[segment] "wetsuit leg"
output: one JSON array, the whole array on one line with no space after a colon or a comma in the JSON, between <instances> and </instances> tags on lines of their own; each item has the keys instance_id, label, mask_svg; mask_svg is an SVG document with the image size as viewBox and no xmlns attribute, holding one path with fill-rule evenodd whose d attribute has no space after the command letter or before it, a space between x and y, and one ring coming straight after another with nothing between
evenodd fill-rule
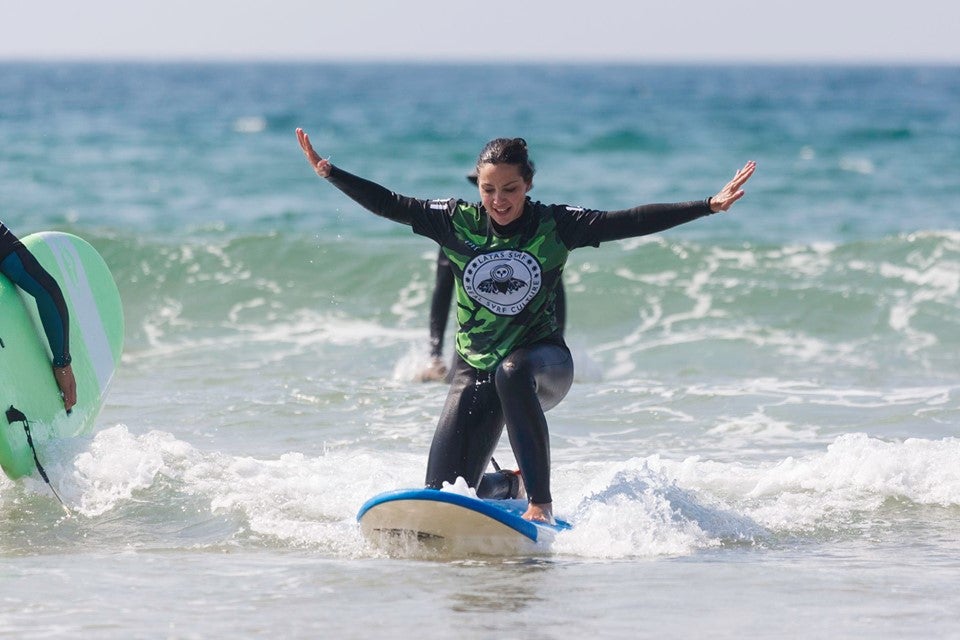
<instances>
[{"instance_id":1,"label":"wetsuit leg","mask_svg":"<svg viewBox=\"0 0 960 640\"><path fill-rule=\"evenodd\" d=\"M549 434L544 412L556 406L568 392L572 384L574 372L573 360L568 349L555 343L541 343L515 350L496 368L495 381L503 412L511 445L522 475L530 502L541 504L553 502L550 491L550 459Z\"/></svg>"},{"instance_id":2,"label":"wetsuit leg","mask_svg":"<svg viewBox=\"0 0 960 640\"><path fill-rule=\"evenodd\" d=\"M430 356L436 358L441 358L443 347L444 335L449 315L454 284L454 277L448 257L440 250L436 263L436 269L435 284L431 301L429 324L430 346Z\"/></svg>"},{"instance_id":3,"label":"wetsuit leg","mask_svg":"<svg viewBox=\"0 0 960 640\"><path fill-rule=\"evenodd\" d=\"M477 371L457 356L452 380L445 405L440 417L430 450L425 483L427 487L440 489L444 481L452 483L459 476L463 477L471 487L478 487L484 471L497 446L503 429L504 419L493 378L493 373Z\"/></svg>"}]
</instances>

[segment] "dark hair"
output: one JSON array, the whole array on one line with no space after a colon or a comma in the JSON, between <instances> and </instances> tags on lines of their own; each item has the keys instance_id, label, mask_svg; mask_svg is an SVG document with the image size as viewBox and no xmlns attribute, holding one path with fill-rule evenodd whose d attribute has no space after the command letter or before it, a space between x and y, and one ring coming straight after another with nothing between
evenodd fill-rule
<instances>
[{"instance_id":1,"label":"dark hair","mask_svg":"<svg viewBox=\"0 0 960 640\"><path fill-rule=\"evenodd\" d=\"M534 163L529 159L526 141L522 138L497 138L487 143L479 155L477 162L477 172L483 164L508 164L517 166L521 176L526 182L531 183L535 172Z\"/></svg>"}]
</instances>

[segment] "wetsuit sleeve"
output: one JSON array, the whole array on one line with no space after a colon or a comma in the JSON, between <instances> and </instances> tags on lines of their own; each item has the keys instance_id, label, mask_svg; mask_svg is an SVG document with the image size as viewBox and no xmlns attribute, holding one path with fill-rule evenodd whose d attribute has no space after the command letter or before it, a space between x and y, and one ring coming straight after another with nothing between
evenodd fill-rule
<instances>
[{"instance_id":1,"label":"wetsuit sleeve","mask_svg":"<svg viewBox=\"0 0 960 640\"><path fill-rule=\"evenodd\" d=\"M26 248L18 244L0 263L0 271L22 289L35 298L39 314L53 357L53 366L62 367L71 363L69 348L69 313L61 289L57 283Z\"/></svg>"},{"instance_id":2,"label":"wetsuit sleeve","mask_svg":"<svg viewBox=\"0 0 960 640\"><path fill-rule=\"evenodd\" d=\"M0 222L0 262L1 262L20 245L20 241L12 231L2 222Z\"/></svg>"},{"instance_id":3,"label":"wetsuit sleeve","mask_svg":"<svg viewBox=\"0 0 960 640\"><path fill-rule=\"evenodd\" d=\"M557 219L561 236L568 247L598 246L602 242L654 234L713 213L710 208L708 199L700 201L643 205L626 210L608 211L585 210L566 207L566 213L558 215Z\"/></svg>"},{"instance_id":4,"label":"wetsuit sleeve","mask_svg":"<svg viewBox=\"0 0 960 640\"><path fill-rule=\"evenodd\" d=\"M373 182L351 174L334 166L326 179L343 193L368 210L382 217L404 224L411 225L430 208L429 201L415 199L399 195Z\"/></svg>"}]
</instances>

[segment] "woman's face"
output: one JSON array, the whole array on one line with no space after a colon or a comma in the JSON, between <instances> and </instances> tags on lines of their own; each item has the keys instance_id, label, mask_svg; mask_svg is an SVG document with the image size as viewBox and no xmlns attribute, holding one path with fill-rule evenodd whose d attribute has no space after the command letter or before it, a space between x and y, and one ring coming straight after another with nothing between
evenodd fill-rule
<instances>
[{"instance_id":1,"label":"woman's face","mask_svg":"<svg viewBox=\"0 0 960 640\"><path fill-rule=\"evenodd\" d=\"M532 185L523 179L518 166L510 164L495 164L485 163L478 168L478 187L482 203L488 214L499 226L504 226L519 218L523 211L527 193Z\"/></svg>"}]
</instances>

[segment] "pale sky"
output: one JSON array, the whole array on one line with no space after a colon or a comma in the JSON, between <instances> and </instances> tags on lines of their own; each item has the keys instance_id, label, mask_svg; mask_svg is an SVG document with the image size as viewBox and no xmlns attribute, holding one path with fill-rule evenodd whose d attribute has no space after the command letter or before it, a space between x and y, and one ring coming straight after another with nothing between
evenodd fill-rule
<instances>
[{"instance_id":1,"label":"pale sky","mask_svg":"<svg viewBox=\"0 0 960 640\"><path fill-rule=\"evenodd\" d=\"M471 2L448 0L363 1L359 0L0 0L0 59L297 60L557 61L692 62L927 62L960 64L960 3L956 0L655 0L475 0Z\"/></svg>"}]
</instances>

